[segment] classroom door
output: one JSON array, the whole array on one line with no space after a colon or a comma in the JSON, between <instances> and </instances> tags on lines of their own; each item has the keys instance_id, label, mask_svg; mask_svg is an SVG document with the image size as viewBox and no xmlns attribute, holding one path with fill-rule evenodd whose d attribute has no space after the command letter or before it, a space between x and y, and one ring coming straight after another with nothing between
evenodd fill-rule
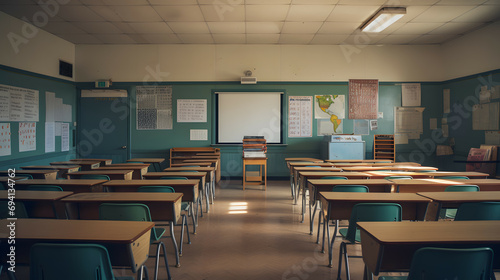
<instances>
[{"instance_id":1,"label":"classroom door","mask_svg":"<svg viewBox=\"0 0 500 280\"><path fill-rule=\"evenodd\" d=\"M77 157L86 158L108 158L113 160L113 163L121 163L126 161L129 157L129 150L130 138L129 134L130 114L130 110L128 94L126 90L82 90L80 101L79 120L77 124L78 133L77 150Z\"/></svg>"}]
</instances>

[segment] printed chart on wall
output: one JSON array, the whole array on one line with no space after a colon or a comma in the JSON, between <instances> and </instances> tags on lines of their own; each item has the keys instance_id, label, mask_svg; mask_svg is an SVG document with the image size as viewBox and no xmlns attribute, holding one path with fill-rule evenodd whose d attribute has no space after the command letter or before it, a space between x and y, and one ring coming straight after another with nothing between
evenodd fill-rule
<instances>
[{"instance_id":1,"label":"printed chart on wall","mask_svg":"<svg viewBox=\"0 0 500 280\"><path fill-rule=\"evenodd\" d=\"M421 107L394 107L394 120L395 126L394 131L396 135L396 144L408 144L408 139L419 139L421 134L423 133L423 117L422 115L425 108Z\"/></svg>"},{"instance_id":2,"label":"printed chart on wall","mask_svg":"<svg viewBox=\"0 0 500 280\"><path fill-rule=\"evenodd\" d=\"M313 96L289 96L288 131L288 137L312 137L312 116Z\"/></svg>"},{"instance_id":3,"label":"printed chart on wall","mask_svg":"<svg viewBox=\"0 0 500 280\"><path fill-rule=\"evenodd\" d=\"M6 156L11 155L11 136L10 123L0 123L0 156Z\"/></svg>"},{"instance_id":4,"label":"printed chart on wall","mask_svg":"<svg viewBox=\"0 0 500 280\"><path fill-rule=\"evenodd\" d=\"M14 121L19 122L23 121L30 122L35 122L39 121L39 91L25 88L22 88L5 85L0 85L0 121Z\"/></svg>"},{"instance_id":5,"label":"printed chart on wall","mask_svg":"<svg viewBox=\"0 0 500 280\"><path fill-rule=\"evenodd\" d=\"M318 121L318 135L324 135L339 134L343 133L343 124L342 120L345 119L345 95L315 95L315 117Z\"/></svg>"},{"instance_id":6,"label":"printed chart on wall","mask_svg":"<svg viewBox=\"0 0 500 280\"><path fill-rule=\"evenodd\" d=\"M207 99L177 99L177 122L207 122Z\"/></svg>"},{"instance_id":7,"label":"printed chart on wall","mask_svg":"<svg viewBox=\"0 0 500 280\"><path fill-rule=\"evenodd\" d=\"M378 107L378 80L367 80L349 79L349 119L377 119Z\"/></svg>"},{"instance_id":8,"label":"printed chart on wall","mask_svg":"<svg viewBox=\"0 0 500 280\"><path fill-rule=\"evenodd\" d=\"M137 107L136 111L137 115L137 130L150 130L171 129L173 128L172 105L172 86L137 86L136 91Z\"/></svg>"},{"instance_id":9,"label":"printed chart on wall","mask_svg":"<svg viewBox=\"0 0 500 280\"><path fill-rule=\"evenodd\" d=\"M34 122L20 122L19 125L19 152L33 151L36 150L36 123Z\"/></svg>"}]
</instances>

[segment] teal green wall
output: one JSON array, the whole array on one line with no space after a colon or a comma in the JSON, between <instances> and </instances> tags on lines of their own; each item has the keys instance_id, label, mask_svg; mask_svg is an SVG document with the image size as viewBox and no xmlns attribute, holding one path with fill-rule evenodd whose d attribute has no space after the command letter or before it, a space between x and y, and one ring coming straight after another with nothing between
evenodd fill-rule
<instances>
[{"instance_id":1,"label":"teal green wall","mask_svg":"<svg viewBox=\"0 0 500 280\"><path fill-rule=\"evenodd\" d=\"M11 156L0 156L0 170L28 165L45 165L51 162L65 160L74 157L75 151L73 145L72 131L74 130L73 122L70 125L70 152L61 152L61 136L56 136L56 143L55 152L45 153L45 116L46 112L45 95L45 91L54 92L57 98L62 98L64 104L68 104L72 106L73 121L76 121L76 106L77 102L76 93L76 88L73 82L44 76L3 66L0 66L0 84L37 90L39 90L39 120L36 124L36 136L37 142L35 151L23 152L19 152L18 138L18 122L11 122Z\"/></svg>"}]
</instances>

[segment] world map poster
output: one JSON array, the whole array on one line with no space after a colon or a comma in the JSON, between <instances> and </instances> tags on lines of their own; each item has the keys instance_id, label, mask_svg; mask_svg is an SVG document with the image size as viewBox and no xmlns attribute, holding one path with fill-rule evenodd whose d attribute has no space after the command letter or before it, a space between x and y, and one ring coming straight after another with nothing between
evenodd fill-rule
<instances>
[{"instance_id":1,"label":"world map poster","mask_svg":"<svg viewBox=\"0 0 500 280\"><path fill-rule=\"evenodd\" d=\"M332 128L331 132L336 133L341 133L342 127L342 119L345 119L345 95L315 95L315 119L326 119L330 121ZM326 123L323 120L322 127L324 127Z\"/></svg>"}]
</instances>

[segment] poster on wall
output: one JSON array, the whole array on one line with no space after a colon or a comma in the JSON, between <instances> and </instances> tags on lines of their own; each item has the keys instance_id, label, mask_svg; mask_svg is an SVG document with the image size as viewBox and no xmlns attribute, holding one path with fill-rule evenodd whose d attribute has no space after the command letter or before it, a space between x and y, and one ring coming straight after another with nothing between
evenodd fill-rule
<instances>
[{"instance_id":1,"label":"poster on wall","mask_svg":"<svg viewBox=\"0 0 500 280\"><path fill-rule=\"evenodd\" d=\"M25 88L16 87L5 85L0 85L0 121L20 121L35 122L39 121L39 91Z\"/></svg>"},{"instance_id":2,"label":"poster on wall","mask_svg":"<svg viewBox=\"0 0 500 280\"><path fill-rule=\"evenodd\" d=\"M20 122L19 125L19 152L33 151L36 150L36 123L34 122Z\"/></svg>"},{"instance_id":3,"label":"poster on wall","mask_svg":"<svg viewBox=\"0 0 500 280\"><path fill-rule=\"evenodd\" d=\"M150 130L171 129L173 128L172 105L172 86L138 86L136 89L136 130Z\"/></svg>"},{"instance_id":4,"label":"poster on wall","mask_svg":"<svg viewBox=\"0 0 500 280\"><path fill-rule=\"evenodd\" d=\"M402 106L421 106L421 84L419 83L406 83L402 84Z\"/></svg>"},{"instance_id":5,"label":"poster on wall","mask_svg":"<svg viewBox=\"0 0 500 280\"><path fill-rule=\"evenodd\" d=\"M69 123L62 123L61 126L61 151L69 151Z\"/></svg>"},{"instance_id":6,"label":"poster on wall","mask_svg":"<svg viewBox=\"0 0 500 280\"><path fill-rule=\"evenodd\" d=\"M11 136L10 123L0 123L0 156L6 156L11 155Z\"/></svg>"},{"instance_id":7,"label":"poster on wall","mask_svg":"<svg viewBox=\"0 0 500 280\"><path fill-rule=\"evenodd\" d=\"M342 133L342 120L345 119L345 95L315 95L315 119L321 119L323 120L327 119L331 124L333 126L333 130L332 134L337 134ZM320 123L318 120L318 124Z\"/></svg>"},{"instance_id":8,"label":"poster on wall","mask_svg":"<svg viewBox=\"0 0 500 280\"><path fill-rule=\"evenodd\" d=\"M289 96L288 125L288 137L312 137L312 126L313 128L312 119L312 110L313 103L312 96Z\"/></svg>"},{"instance_id":9,"label":"poster on wall","mask_svg":"<svg viewBox=\"0 0 500 280\"><path fill-rule=\"evenodd\" d=\"M374 79L349 79L349 119L377 119L378 107L378 80Z\"/></svg>"},{"instance_id":10,"label":"poster on wall","mask_svg":"<svg viewBox=\"0 0 500 280\"><path fill-rule=\"evenodd\" d=\"M207 99L177 99L177 122L207 122Z\"/></svg>"},{"instance_id":11,"label":"poster on wall","mask_svg":"<svg viewBox=\"0 0 500 280\"><path fill-rule=\"evenodd\" d=\"M55 152L55 122L46 122L45 125L45 153L51 152Z\"/></svg>"}]
</instances>

